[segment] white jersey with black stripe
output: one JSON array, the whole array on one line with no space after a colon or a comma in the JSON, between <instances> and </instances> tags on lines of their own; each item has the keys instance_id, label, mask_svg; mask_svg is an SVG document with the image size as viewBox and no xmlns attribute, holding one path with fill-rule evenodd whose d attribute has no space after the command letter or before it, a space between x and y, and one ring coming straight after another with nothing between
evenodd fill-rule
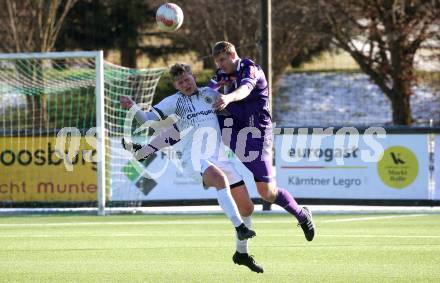
<instances>
[{"instance_id":1,"label":"white jersey with black stripe","mask_svg":"<svg viewBox=\"0 0 440 283\"><path fill-rule=\"evenodd\" d=\"M172 115L176 115L177 120L176 124L182 136L180 141L182 150L182 155L181 160L185 175L187 174L195 178L201 178L200 173L202 173L212 164L217 166L225 173L232 184L242 180L241 176L235 169L226 154L226 149L222 142L221 136L221 132L216 114L213 105L218 98L220 94L216 91L208 87L201 87L193 95L187 96L178 92L166 98L159 103L153 106L152 110L163 119Z\"/></svg>"},{"instance_id":2,"label":"white jersey with black stripe","mask_svg":"<svg viewBox=\"0 0 440 283\"><path fill-rule=\"evenodd\" d=\"M207 87L197 88L197 90L192 96L187 96L180 92L178 92L164 99L160 102L153 106L153 110L163 119L172 115L176 115L178 120L176 124L180 131L183 131L189 128L211 127L220 133L220 129L216 114L213 108L213 104L219 96L218 92Z\"/></svg>"}]
</instances>

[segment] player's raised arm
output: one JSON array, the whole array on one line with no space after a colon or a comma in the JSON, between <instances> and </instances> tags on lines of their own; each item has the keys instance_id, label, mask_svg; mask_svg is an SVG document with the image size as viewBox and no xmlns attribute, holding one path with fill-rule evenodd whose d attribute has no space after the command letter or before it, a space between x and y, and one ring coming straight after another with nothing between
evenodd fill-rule
<instances>
[{"instance_id":1,"label":"player's raised arm","mask_svg":"<svg viewBox=\"0 0 440 283\"><path fill-rule=\"evenodd\" d=\"M136 121L140 124L142 124L148 121L156 121L160 120L160 117L154 113L150 111L151 112L145 112L129 97L124 95L120 97L120 104L123 109L131 109L132 107L136 107L134 108L136 112L135 117Z\"/></svg>"},{"instance_id":2,"label":"player's raised arm","mask_svg":"<svg viewBox=\"0 0 440 283\"><path fill-rule=\"evenodd\" d=\"M250 94L252 89L250 89L247 85L243 85L239 87L239 88L232 92L226 95L220 95L215 104L214 105L215 110L220 111L226 108L226 107L229 103L241 100L245 98Z\"/></svg>"}]
</instances>

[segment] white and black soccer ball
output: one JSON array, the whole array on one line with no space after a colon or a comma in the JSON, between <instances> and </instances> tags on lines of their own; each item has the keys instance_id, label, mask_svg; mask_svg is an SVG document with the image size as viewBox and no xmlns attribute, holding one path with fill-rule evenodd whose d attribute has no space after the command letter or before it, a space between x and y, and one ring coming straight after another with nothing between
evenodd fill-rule
<instances>
[{"instance_id":1,"label":"white and black soccer ball","mask_svg":"<svg viewBox=\"0 0 440 283\"><path fill-rule=\"evenodd\" d=\"M171 32L175 31L180 28L183 22L184 15L182 9L177 5L173 3L166 3L161 5L156 12L156 21L160 29L167 32Z\"/></svg>"}]
</instances>

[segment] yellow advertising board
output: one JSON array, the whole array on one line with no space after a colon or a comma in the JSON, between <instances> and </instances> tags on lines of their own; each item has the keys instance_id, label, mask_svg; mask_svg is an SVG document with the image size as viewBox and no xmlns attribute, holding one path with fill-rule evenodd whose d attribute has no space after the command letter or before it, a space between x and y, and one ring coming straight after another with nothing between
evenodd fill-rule
<instances>
[{"instance_id":1,"label":"yellow advertising board","mask_svg":"<svg viewBox=\"0 0 440 283\"><path fill-rule=\"evenodd\" d=\"M77 149L68 151L67 145L64 154L56 148L56 136L51 137L0 137L0 201L23 202L46 202L97 201L97 169L95 148L87 143L84 137L78 137L79 145ZM65 143L69 145L69 140Z\"/></svg>"}]
</instances>

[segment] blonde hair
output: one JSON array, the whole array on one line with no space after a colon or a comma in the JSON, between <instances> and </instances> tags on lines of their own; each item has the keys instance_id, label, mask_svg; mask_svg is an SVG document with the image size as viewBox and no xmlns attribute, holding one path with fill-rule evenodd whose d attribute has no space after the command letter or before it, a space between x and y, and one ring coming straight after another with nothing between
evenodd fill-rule
<instances>
[{"instance_id":1,"label":"blonde hair","mask_svg":"<svg viewBox=\"0 0 440 283\"><path fill-rule=\"evenodd\" d=\"M212 56L214 56L214 57L222 53L233 54L237 53L236 52L235 46L231 43L226 41L221 41L216 43L212 49Z\"/></svg>"},{"instance_id":2,"label":"blonde hair","mask_svg":"<svg viewBox=\"0 0 440 283\"><path fill-rule=\"evenodd\" d=\"M192 75L192 71L190 66L186 64L180 63L175 63L174 65L170 67L169 74L171 78L172 81L174 81L178 79L179 77L185 73Z\"/></svg>"}]
</instances>

